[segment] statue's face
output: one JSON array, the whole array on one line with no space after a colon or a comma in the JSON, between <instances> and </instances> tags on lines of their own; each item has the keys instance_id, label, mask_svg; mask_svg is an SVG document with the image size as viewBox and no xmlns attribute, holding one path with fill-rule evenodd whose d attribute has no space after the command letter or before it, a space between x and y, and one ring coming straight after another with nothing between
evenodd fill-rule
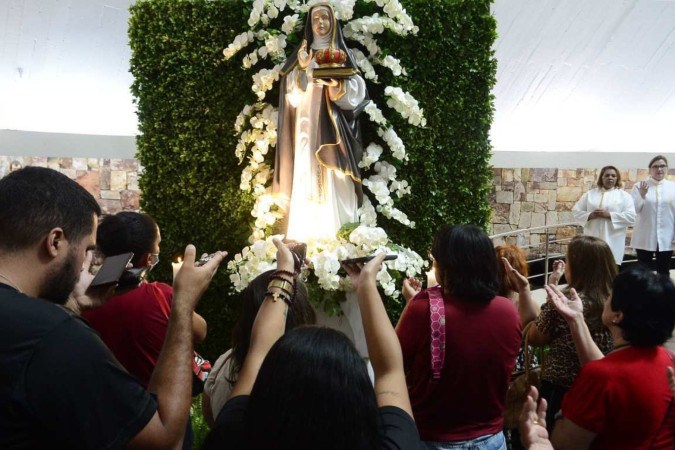
<instances>
[{"instance_id":1,"label":"statue's face","mask_svg":"<svg viewBox=\"0 0 675 450\"><path fill-rule=\"evenodd\" d=\"M311 15L312 25L312 29L315 35L323 37L327 35L331 32L332 28L332 24L331 15L328 8L323 7L319 7L312 10Z\"/></svg>"}]
</instances>

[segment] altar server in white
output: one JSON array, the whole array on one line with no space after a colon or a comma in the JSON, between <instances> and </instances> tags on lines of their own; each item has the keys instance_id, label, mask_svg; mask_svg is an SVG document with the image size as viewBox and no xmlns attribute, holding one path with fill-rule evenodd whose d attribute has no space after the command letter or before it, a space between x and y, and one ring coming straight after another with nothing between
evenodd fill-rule
<instances>
[{"instance_id":1,"label":"altar server in white","mask_svg":"<svg viewBox=\"0 0 675 450\"><path fill-rule=\"evenodd\" d=\"M667 159L661 155L656 155L649 163L650 179L634 184L631 195L634 201L637 218L632 238L631 245L637 252L638 261L650 267L653 257L656 253L656 272L668 275L672 252L672 242L674 234L675 202L675 183L665 179L668 169Z\"/></svg>"},{"instance_id":2,"label":"altar server in white","mask_svg":"<svg viewBox=\"0 0 675 450\"><path fill-rule=\"evenodd\" d=\"M615 166L606 166L601 169L596 187L585 193L573 208L574 217L584 226L584 234L600 238L609 245L617 265L621 265L623 260L627 227L634 225L636 214L633 200L629 194L622 189L621 175Z\"/></svg>"}]
</instances>

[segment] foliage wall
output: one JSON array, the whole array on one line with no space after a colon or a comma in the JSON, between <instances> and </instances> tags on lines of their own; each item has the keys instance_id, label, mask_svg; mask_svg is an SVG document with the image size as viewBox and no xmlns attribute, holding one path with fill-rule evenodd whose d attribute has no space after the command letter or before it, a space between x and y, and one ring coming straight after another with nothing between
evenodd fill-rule
<instances>
[{"instance_id":1,"label":"foliage wall","mask_svg":"<svg viewBox=\"0 0 675 450\"><path fill-rule=\"evenodd\" d=\"M247 244L251 220L251 198L239 190L241 168L234 154L237 139L232 128L236 117L245 103L255 103L250 76L235 59L224 63L222 49L246 28L249 3L240 1L172 0L143 0L132 6L130 23L131 71L135 79L132 89L137 101L141 135L137 138L138 158L145 170L141 178L142 208L157 219L162 231L162 260L156 274L157 279L171 279L169 257L189 243L196 244L198 252L224 249L234 254ZM425 256L436 229L446 223L474 223L485 227L490 213L487 198L490 178L488 133L492 117L492 89L496 68L491 48L495 38L495 22L489 12L490 0L406 0L403 4L420 29L417 37L380 36L379 41L386 52L400 58L409 75L402 82L424 109L428 127L422 129L409 126L401 119L392 121L407 148L410 160L397 168L412 185L412 193L397 204L418 225L414 231L390 221L380 222L394 241L406 245ZM228 277L224 265L198 309L210 324L208 342L199 350L212 359L229 346L229 332L239 310L236 296L230 293ZM365 142L378 141L375 131L364 124ZM369 93L373 99L382 98L382 90L377 87ZM388 79L383 75L381 86L398 83L400 79ZM388 306L394 317L401 307L394 303Z\"/></svg>"}]
</instances>

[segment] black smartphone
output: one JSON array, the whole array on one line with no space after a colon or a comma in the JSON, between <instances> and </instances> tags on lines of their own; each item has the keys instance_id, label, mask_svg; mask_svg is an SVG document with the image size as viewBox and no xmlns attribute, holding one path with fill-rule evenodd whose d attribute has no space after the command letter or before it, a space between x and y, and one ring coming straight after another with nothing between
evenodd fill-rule
<instances>
[{"instance_id":1,"label":"black smartphone","mask_svg":"<svg viewBox=\"0 0 675 450\"><path fill-rule=\"evenodd\" d=\"M89 287L95 287L114 284L118 283L119 280L134 255L132 252L130 252L105 258L100 268L96 274Z\"/></svg>"},{"instance_id":2,"label":"black smartphone","mask_svg":"<svg viewBox=\"0 0 675 450\"><path fill-rule=\"evenodd\" d=\"M362 263L366 263L373 259L377 255L370 255L372 256L368 256L362 257L343 260L340 262L346 264ZM384 259L384 261L391 261L397 259L398 255L386 255Z\"/></svg>"},{"instance_id":3,"label":"black smartphone","mask_svg":"<svg viewBox=\"0 0 675 450\"><path fill-rule=\"evenodd\" d=\"M294 256L294 270L296 273L300 272L306 256L307 247L307 243L297 242L287 242L287 246Z\"/></svg>"}]
</instances>

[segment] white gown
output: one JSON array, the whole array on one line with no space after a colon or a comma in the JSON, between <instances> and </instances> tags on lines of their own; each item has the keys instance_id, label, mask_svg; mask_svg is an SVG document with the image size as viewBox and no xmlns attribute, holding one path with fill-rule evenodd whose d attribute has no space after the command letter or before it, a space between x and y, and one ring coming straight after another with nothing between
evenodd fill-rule
<instances>
[{"instance_id":1,"label":"white gown","mask_svg":"<svg viewBox=\"0 0 675 450\"><path fill-rule=\"evenodd\" d=\"M341 226L346 223L358 221L358 201L354 187L354 182L348 175L320 166L315 153L321 144L318 140L313 118L318 117L324 90L329 88L315 82L296 67L288 76L286 97L291 107L295 109L295 119L294 130L296 138L294 152L293 187L290 200L290 211L287 234L287 238L306 242L308 237L334 237ZM353 110L365 99L366 87L363 78L358 75L354 75L345 80L345 94L334 102L341 110ZM313 59L309 68L317 67ZM314 164L319 170L311 170Z\"/></svg>"},{"instance_id":2,"label":"white gown","mask_svg":"<svg viewBox=\"0 0 675 450\"><path fill-rule=\"evenodd\" d=\"M597 187L584 194L574 206L572 211L576 220L584 226L584 234L597 237L608 243L617 265L621 265L625 250L625 241L628 227L634 225L636 214L633 200L627 192L619 188L608 190ZM602 218L588 219L590 213L597 209L604 209L610 213L611 219Z\"/></svg>"}]
</instances>

